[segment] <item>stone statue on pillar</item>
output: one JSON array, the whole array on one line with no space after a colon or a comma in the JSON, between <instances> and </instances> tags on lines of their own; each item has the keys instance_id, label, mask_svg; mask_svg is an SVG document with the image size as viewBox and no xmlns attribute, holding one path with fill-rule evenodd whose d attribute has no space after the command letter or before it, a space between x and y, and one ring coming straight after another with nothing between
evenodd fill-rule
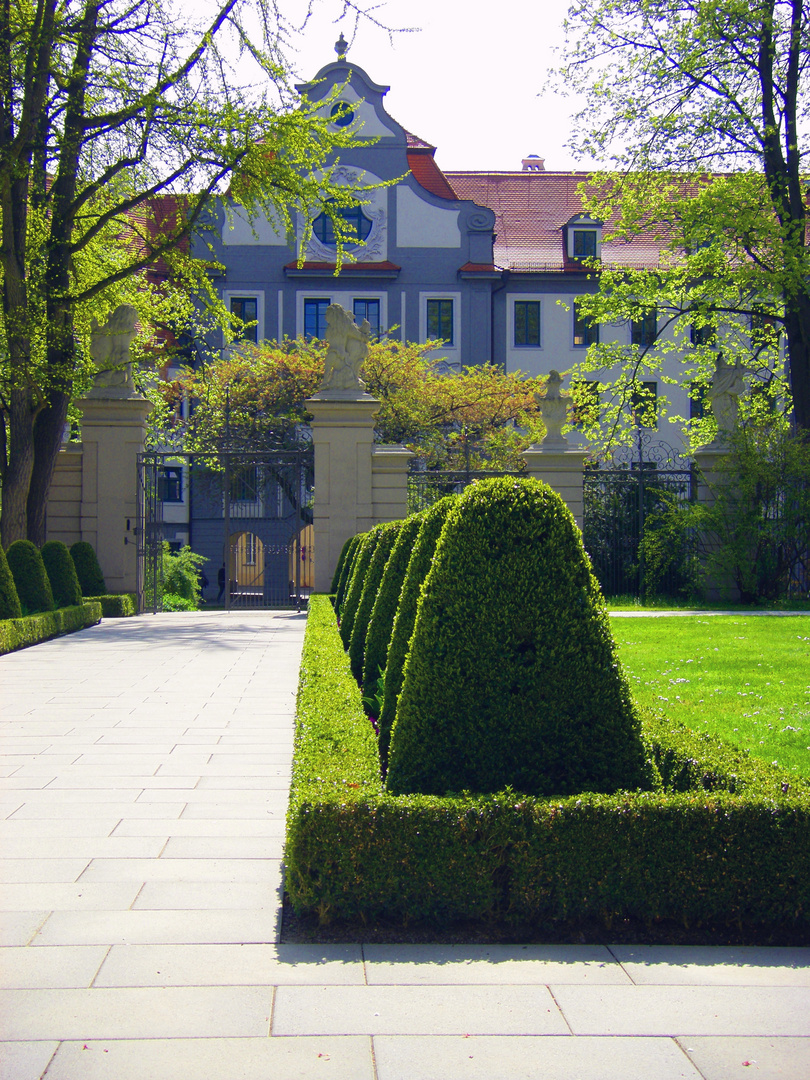
<instances>
[{"instance_id":1,"label":"stone statue on pillar","mask_svg":"<svg viewBox=\"0 0 810 1080\"><path fill-rule=\"evenodd\" d=\"M340 304L331 304L326 311L326 329L325 336L328 346L325 362L325 372L323 381L319 389L319 394L337 392L342 396L350 397L365 394L366 386L360 376L360 371L367 356L371 330L368 320L364 320L359 328L351 316Z\"/></svg>"},{"instance_id":2,"label":"stone statue on pillar","mask_svg":"<svg viewBox=\"0 0 810 1080\"><path fill-rule=\"evenodd\" d=\"M549 373L546 385L546 392L544 396L535 395L546 430L546 434L540 445L544 449L564 449L570 445L567 438L562 435L561 428L567 419L569 399L561 396L562 378L557 370L552 369Z\"/></svg>"},{"instance_id":3,"label":"stone statue on pillar","mask_svg":"<svg viewBox=\"0 0 810 1080\"><path fill-rule=\"evenodd\" d=\"M102 327L94 318L91 325L90 355L97 370L92 391L93 396L109 397L128 396L135 391L130 354L130 346L136 335L137 311L132 305L125 304L117 306Z\"/></svg>"},{"instance_id":4,"label":"stone statue on pillar","mask_svg":"<svg viewBox=\"0 0 810 1080\"><path fill-rule=\"evenodd\" d=\"M742 363L738 362L732 366L725 361L722 353L718 353L715 363L715 371L706 396L711 403L712 409L717 425L717 434L710 446L727 446L727 435L736 427L739 409L739 396L746 391Z\"/></svg>"}]
</instances>

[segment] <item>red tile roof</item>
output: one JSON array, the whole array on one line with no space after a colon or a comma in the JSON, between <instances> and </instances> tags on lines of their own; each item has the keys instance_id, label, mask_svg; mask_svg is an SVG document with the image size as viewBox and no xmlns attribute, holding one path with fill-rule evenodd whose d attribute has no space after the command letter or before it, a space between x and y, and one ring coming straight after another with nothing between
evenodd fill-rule
<instances>
[{"instance_id":1,"label":"red tile roof","mask_svg":"<svg viewBox=\"0 0 810 1080\"><path fill-rule=\"evenodd\" d=\"M580 264L568 259L564 249L563 225L584 209L577 188L590 174L586 172L526 172L447 172L447 178L459 197L490 208L496 214L494 258L499 267L517 272L583 272ZM630 242L606 242L602 248L602 260L606 265L643 266L657 265L659 260L659 244L651 233L640 233Z\"/></svg>"},{"instance_id":2,"label":"red tile roof","mask_svg":"<svg viewBox=\"0 0 810 1080\"><path fill-rule=\"evenodd\" d=\"M458 200L458 196L444 174L434 160L435 147L406 131L408 165L414 177L421 186L433 194L445 199Z\"/></svg>"}]
</instances>

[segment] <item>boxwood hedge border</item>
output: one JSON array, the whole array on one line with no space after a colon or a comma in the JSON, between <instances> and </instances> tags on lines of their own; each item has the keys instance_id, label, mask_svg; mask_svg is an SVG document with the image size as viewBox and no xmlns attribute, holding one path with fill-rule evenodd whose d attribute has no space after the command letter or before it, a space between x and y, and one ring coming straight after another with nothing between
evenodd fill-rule
<instances>
[{"instance_id":1,"label":"boxwood hedge border","mask_svg":"<svg viewBox=\"0 0 810 1080\"><path fill-rule=\"evenodd\" d=\"M608 926L614 917L679 921L683 926L808 932L810 917L810 784L724 744L648 713L644 724L665 781L665 791L539 799L506 791L495 795L393 796L386 793L380 777L375 734L362 709L360 691L351 674L328 596L313 596L310 603L299 685L294 760L285 854L287 892L297 913L316 913L321 922L389 920L444 925L463 920L536 925L599 918Z\"/></svg>"},{"instance_id":2,"label":"boxwood hedge border","mask_svg":"<svg viewBox=\"0 0 810 1080\"><path fill-rule=\"evenodd\" d=\"M102 604L92 601L85 601L80 605L69 606L52 611L0 621L0 656L59 636L77 631L99 623L102 618Z\"/></svg>"}]
</instances>

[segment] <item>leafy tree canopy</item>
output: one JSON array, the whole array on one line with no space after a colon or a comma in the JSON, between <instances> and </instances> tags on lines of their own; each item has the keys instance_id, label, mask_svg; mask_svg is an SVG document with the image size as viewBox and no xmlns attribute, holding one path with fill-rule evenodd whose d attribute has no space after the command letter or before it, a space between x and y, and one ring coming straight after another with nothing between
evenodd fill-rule
<instances>
[{"instance_id":1,"label":"leafy tree canopy","mask_svg":"<svg viewBox=\"0 0 810 1080\"><path fill-rule=\"evenodd\" d=\"M441 343L416 344L392 340L372 342L362 374L368 392L382 402L375 421L378 442L406 444L429 467L520 468L520 452L544 434L535 396L544 383L488 365L442 374L430 357ZM311 420L305 400L315 393L323 378L326 342L299 338L253 345L244 343L196 369L187 368L175 382L161 385L170 420L168 429L179 448L212 455L228 441L231 447L270 448L294 436L297 426ZM165 430L156 429L155 437L165 444Z\"/></svg>"},{"instance_id":2,"label":"leafy tree canopy","mask_svg":"<svg viewBox=\"0 0 810 1080\"><path fill-rule=\"evenodd\" d=\"M93 371L87 352L93 318L101 324L122 301L136 305L146 334L153 323L175 323L190 293L200 293L218 310L204 263L188 256L188 237L205 227L207 206L226 191L251 214L268 213L296 235L297 218L310 223L321 210L335 215L355 194L332 181L332 168L342 148L358 143L351 129L330 125L320 112L294 94L288 54L296 33L275 0L216 0L192 10L170 0L1 0L0 5L0 192L2 308L0 312L0 465L3 487L2 530L4 545L26 535L42 543L47 494L70 400L90 385ZM336 16L375 17L351 0L333 0ZM323 2L308 0L307 16Z\"/></svg>"},{"instance_id":3,"label":"leafy tree canopy","mask_svg":"<svg viewBox=\"0 0 810 1080\"><path fill-rule=\"evenodd\" d=\"M689 350L679 379L708 383L718 349L747 366L750 375L767 383L780 377L778 334L783 334L787 382L796 427L810 429L810 271L804 167L808 146L810 4L805 0L578 0L569 11L567 60L560 71L568 86L585 95L585 106L574 125L573 148L622 167L622 178L597 177L586 193L591 211L607 223L604 240L647 234L662 256L655 269L601 269L599 296L583 303L583 310L602 320L635 319L656 308L660 319L655 347L596 347L581 373L615 366L604 382L614 398L605 420L614 436L633 413L626 407L635 399L645 375L660 370L671 330L682 345L693 336L707 347Z\"/></svg>"}]
</instances>

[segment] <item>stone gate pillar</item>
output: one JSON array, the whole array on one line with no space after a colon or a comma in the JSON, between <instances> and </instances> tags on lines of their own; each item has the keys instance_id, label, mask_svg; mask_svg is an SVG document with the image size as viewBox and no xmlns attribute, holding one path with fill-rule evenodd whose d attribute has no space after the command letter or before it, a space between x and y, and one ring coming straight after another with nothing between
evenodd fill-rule
<instances>
[{"instance_id":1,"label":"stone gate pillar","mask_svg":"<svg viewBox=\"0 0 810 1080\"><path fill-rule=\"evenodd\" d=\"M579 528L583 527L584 502L583 495L583 470L586 451L574 448L545 448L543 443L529 447L522 455L526 463L529 475L544 482L560 495L571 511Z\"/></svg>"},{"instance_id":2,"label":"stone gate pillar","mask_svg":"<svg viewBox=\"0 0 810 1080\"><path fill-rule=\"evenodd\" d=\"M358 532L368 530L375 523L372 483L372 455L374 447L374 418L381 404L378 400L359 390L323 390L305 403L313 416L311 428L314 448L315 491L314 510L315 592L328 592L341 550L346 540Z\"/></svg>"},{"instance_id":3,"label":"stone gate pillar","mask_svg":"<svg viewBox=\"0 0 810 1080\"><path fill-rule=\"evenodd\" d=\"M117 594L135 591L137 554L136 529L138 497L137 456L144 448L147 418L152 409L151 403L130 387L97 387L77 403L82 410L82 470L80 524L82 540L90 542L96 551L108 591Z\"/></svg>"}]
</instances>

